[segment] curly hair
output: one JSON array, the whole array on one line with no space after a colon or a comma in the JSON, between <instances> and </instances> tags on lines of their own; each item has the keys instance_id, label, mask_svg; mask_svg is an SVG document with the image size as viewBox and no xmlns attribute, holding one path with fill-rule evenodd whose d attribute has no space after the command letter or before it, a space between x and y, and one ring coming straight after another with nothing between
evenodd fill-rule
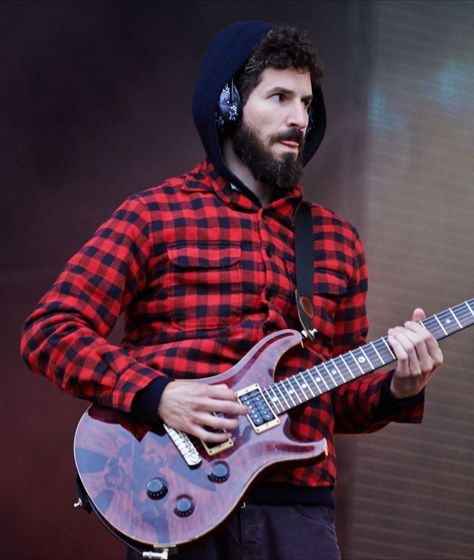
<instances>
[{"instance_id":1,"label":"curly hair","mask_svg":"<svg viewBox=\"0 0 474 560\"><path fill-rule=\"evenodd\" d=\"M255 48L250 58L236 76L234 80L239 90L243 105L251 93L260 82L262 73L266 68L285 69L292 67L296 69L309 69L313 88L319 87L323 75L322 64L316 51L307 37L306 33L294 27L280 25L272 28Z\"/></svg>"}]
</instances>

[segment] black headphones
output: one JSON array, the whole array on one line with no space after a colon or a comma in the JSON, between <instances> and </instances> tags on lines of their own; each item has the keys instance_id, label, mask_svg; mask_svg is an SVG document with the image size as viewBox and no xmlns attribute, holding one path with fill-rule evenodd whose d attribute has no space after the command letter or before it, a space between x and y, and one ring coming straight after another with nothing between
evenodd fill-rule
<instances>
[{"instance_id":1,"label":"black headphones","mask_svg":"<svg viewBox=\"0 0 474 560\"><path fill-rule=\"evenodd\" d=\"M241 98L238 90L234 83L233 78L228 82L226 83L219 96L218 107L216 114L216 121L219 131L222 132L233 127L239 123L242 115L242 107ZM314 123L313 120L313 107L310 105L308 112L309 118L306 133L306 137L311 131Z\"/></svg>"},{"instance_id":2,"label":"black headphones","mask_svg":"<svg viewBox=\"0 0 474 560\"><path fill-rule=\"evenodd\" d=\"M227 82L221 92L219 97L218 106L216 117L217 124L220 131L233 127L240 122L242 111L241 98L238 90L232 78L229 83Z\"/></svg>"}]
</instances>

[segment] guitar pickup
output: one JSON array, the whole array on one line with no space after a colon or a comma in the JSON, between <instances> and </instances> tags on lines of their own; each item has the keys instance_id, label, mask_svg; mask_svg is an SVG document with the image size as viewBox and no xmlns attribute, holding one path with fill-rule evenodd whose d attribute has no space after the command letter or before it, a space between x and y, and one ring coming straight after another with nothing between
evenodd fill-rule
<instances>
[{"instance_id":1,"label":"guitar pickup","mask_svg":"<svg viewBox=\"0 0 474 560\"><path fill-rule=\"evenodd\" d=\"M273 411L264 396L260 386L258 384L254 384L236 392L237 397L241 403L249 407L249 413L247 417L255 432L258 434L272 428L281 423L278 417Z\"/></svg>"},{"instance_id":2,"label":"guitar pickup","mask_svg":"<svg viewBox=\"0 0 474 560\"><path fill-rule=\"evenodd\" d=\"M234 444L232 437L223 442L206 442L201 439L201 442L208 455L211 456L215 455L233 446ZM206 426L206 430L217 433L222 433L224 430L216 430ZM211 413L217 417L221 417L222 415L215 412Z\"/></svg>"}]
</instances>

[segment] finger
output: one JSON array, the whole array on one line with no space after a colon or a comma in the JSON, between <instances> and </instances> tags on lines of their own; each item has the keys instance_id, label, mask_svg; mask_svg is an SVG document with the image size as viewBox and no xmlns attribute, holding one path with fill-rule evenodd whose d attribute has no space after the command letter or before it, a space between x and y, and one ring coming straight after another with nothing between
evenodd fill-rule
<instances>
[{"instance_id":1,"label":"finger","mask_svg":"<svg viewBox=\"0 0 474 560\"><path fill-rule=\"evenodd\" d=\"M214 412L228 415L232 416L236 416L248 414L248 407L237 402L225 400L221 400L212 398L206 398L201 401L200 409L209 412Z\"/></svg>"},{"instance_id":2,"label":"finger","mask_svg":"<svg viewBox=\"0 0 474 560\"><path fill-rule=\"evenodd\" d=\"M208 427L213 430L227 431L231 431L237 429L239 425L239 420L235 418L227 418L223 416L217 416L213 414L203 413L195 416L194 423L203 426Z\"/></svg>"},{"instance_id":3,"label":"finger","mask_svg":"<svg viewBox=\"0 0 474 560\"><path fill-rule=\"evenodd\" d=\"M442 355L437 341L433 335L422 324L411 321L407 321L404 326L407 330L407 335L414 343L420 359L425 353L432 358L442 359ZM415 333L416 338L409 334L410 332Z\"/></svg>"},{"instance_id":4,"label":"finger","mask_svg":"<svg viewBox=\"0 0 474 560\"><path fill-rule=\"evenodd\" d=\"M428 356L433 362L434 367L439 367L443 362L443 354L436 339L424 326L417 322L409 321L404 324L406 328L418 334L422 340L423 348L420 347L419 357L421 358ZM422 353L426 351L426 354Z\"/></svg>"},{"instance_id":5,"label":"finger","mask_svg":"<svg viewBox=\"0 0 474 560\"><path fill-rule=\"evenodd\" d=\"M437 341L434 337L430 337L426 342L427 349L430 356L433 361L433 369L436 369L441 366L444 360L443 354L441 349Z\"/></svg>"},{"instance_id":6,"label":"finger","mask_svg":"<svg viewBox=\"0 0 474 560\"><path fill-rule=\"evenodd\" d=\"M218 409L216 411L224 414L234 416L247 415L249 412L249 407L238 402L220 401Z\"/></svg>"},{"instance_id":7,"label":"finger","mask_svg":"<svg viewBox=\"0 0 474 560\"><path fill-rule=\"evenodd\" d=\"M412 319L414 322L418 322L424 320L426 317L426 315L423 309L419 308L416 308L413 313L412 318Z\"/></svg>"},{"instance_id":8,"label":"finger","mask_svg":"<svg viewBox=\"0 0 474 560\"><path fill-rule=\"evenodd\" d=\"M237 398L234 392L225 384L218 384L216 385L212 385L206 386L209 390L208 395L214 398L232 401L236 401Z\"/></svg>"},{"instance_id":9,"label":"finger","mask_svg":"<svg viewBox=\"0 0 474 560\"><path fill-rule=\"evenodd\" d=\"M400 327L396 327L388 330L389 340L395 346L394 350L400 350L400 355L395 351L397 358L402 358L409 357L414 351L415 342L419 339L416 334L407 329Z\"/></svg>"},{"instance_id":10,"label":"finger","mask_svg":"<svg viewBox=\"0 0 474 560\"><path fill-rule=\"evenodd\" d=\"M231 434L230 430L234 430L238 427L239 423L236 419L228 419L220 417L216 417L215 415L204 414L197 418L196 418L192 428L192 433L204 441L209 442L223 442L231 438Z\"/></svg>"},{"instance_id":11,"label":"finger","mask_svg":"<svg viewBox=\"0 0 474 560\"><path fill-rule=\"evenodd\" d=\"M195 426L187 432L197 437L203 441L210 443L221 443L228 440L231 436L231 434L227 432L217 431L211 431L202 426Z\"/></svg>"},{"instance_id":12,"label":"finger","mask_svg":"<svg viewBox=\"0 0 474 560\"><path fill-rule=\"evenodd\" d=\"M405 375L421 373L421 368L413 339L416 335L407 330L400 328L389 329L389 335L388 340L398 361L397 368Z\"/></svg>"},{"instance_id":13,"label":"finger","mask_svg":"<svg viewBox=\"0 0 474 560\"><path fill-rule=\"evenodd\" d=\"M423 327L417 323L407 322L405 328L398 327L393 329L395 338L403 347L408 357L408 362L403 361L403 372L410 375L431 374L434 370L442 361L442 356L438 344L432 335Z\"/></svg>"}]
</instances>

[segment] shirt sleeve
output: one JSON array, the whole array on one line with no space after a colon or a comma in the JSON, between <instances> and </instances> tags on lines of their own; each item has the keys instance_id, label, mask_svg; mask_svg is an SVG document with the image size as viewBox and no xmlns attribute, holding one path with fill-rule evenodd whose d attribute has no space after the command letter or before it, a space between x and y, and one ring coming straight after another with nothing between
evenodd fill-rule
<instances>
[{"instance_id":1,"label":"shirt sleeve","mask_svg":"<svg viewBox=\"0 0 474 560\"><path fill-rule=\"evenodd\" d=\"M119 315L147 285L147 263L151 249L148 210L136 197L129 197L97 231L93 237L72 257L54 284L44 296L25 323L21 343L22 357L32 371L47 377L66 392L104 406L108 406L127 412L131 411L134 396L153 382L155 394L161 394L169 378L131 357L125 348L110 343L107 339Z\"/></svg>"},{"instance_id":2,"label":"shirt sleeve","mask_svg":"<svg viewBox=\"0 0 474 560\"><path fill-rule=\"evenodd\" d=\"M390 390L390 383L393 372L378 372L363 376L341 386L331 393L335 418L335 431L339 433L367 433L377 431L391 421L415 423L421 422L423 414L424 391L414 397L407 399L395 399ZM339 355L364 344L367 340L368 322L366 307L367 283L367 268L364 250L358 235L355 242L354 261L354 276L347 292L339 304L335 320L334 355Z\"/></svg>"}]
</instances>

